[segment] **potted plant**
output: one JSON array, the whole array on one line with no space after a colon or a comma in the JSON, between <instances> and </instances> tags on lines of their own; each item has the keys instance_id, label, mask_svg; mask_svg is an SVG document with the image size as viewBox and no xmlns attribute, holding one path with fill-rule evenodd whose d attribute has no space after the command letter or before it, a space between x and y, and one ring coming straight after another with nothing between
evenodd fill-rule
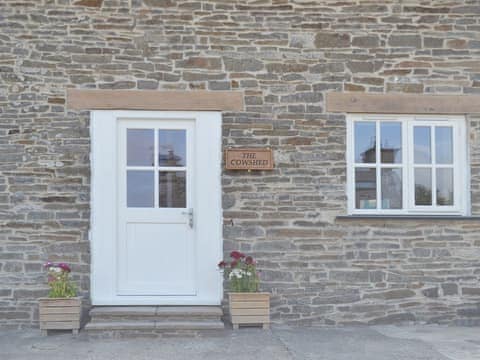
<instances>
[{"instance_id":1,"label":"potted plant","mask_svg":"<svg viewBox=\"0 0 480 360\"><path fill-rule=\"evenodd\" d=\"M48 284L50 288L48 298L43 298L39 299L39 313L40 327L42 334L47 335L48 329L59 329L72 330L73 335L77 335L80 327L81 305L81 299L76 297L77 293L75 284L70 279L70 275L71 269L66 263L57 263L47 262L44 266L48 272Z\"/></svg>"},{"instance_id":2,"label":"potted plant","mask_svg":"<svg viewBox=\"0 0 480 360\"><path fill-rule=\"evenodd\" d=\"M270 294L265 292L259 292L259 276L256 266L256 262L251 256L247 256L239 251L232 251L230 255L231 261L222 261L218 264L219 268L223 271L230 288L229 297L229 306L230 318L234 329L238 329L240 325L248 325L261 324L264 329L268 329L270 322Z\"/></svg>"}]
</instances>

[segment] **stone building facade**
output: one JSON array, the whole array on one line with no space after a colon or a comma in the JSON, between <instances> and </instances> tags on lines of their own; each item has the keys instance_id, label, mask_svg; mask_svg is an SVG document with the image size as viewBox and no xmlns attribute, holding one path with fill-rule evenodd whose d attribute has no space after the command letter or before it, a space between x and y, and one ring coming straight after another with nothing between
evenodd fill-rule
<instances>
[{"instance_id":1,"label":"stone building facade","mask_svg":"<svg viewBox=\"0 0 480 360\"><path fill-rule=\"evenodd\" d=\"M377 324L403 322L475 324L480 318L480 222L474 218L352 218L347 216L346 167L346 113L327 111L325 100L328 92L436 94L480 94L480 7L477 1L461 0L312 1L300 0L181 0L2 0L0 6L0 325L12 328L37 324L37 298L46 294L45 275L41 265L48 259L70 262L82 294L88 303L90 283L90 157L89 110L70 110L66 104L66 89L221 91L235 91L243 93L244 110L223 112L223 147L270 147L274 151L275 169L267 172L222 171L222 184L224 253L237 249L253 254L259 260L263 289L272 293L272 318L275 322L299 325L320 324ZM480 116L467 115L470 182L470 215L480 215Z\"/></svg>"}]
</instances>

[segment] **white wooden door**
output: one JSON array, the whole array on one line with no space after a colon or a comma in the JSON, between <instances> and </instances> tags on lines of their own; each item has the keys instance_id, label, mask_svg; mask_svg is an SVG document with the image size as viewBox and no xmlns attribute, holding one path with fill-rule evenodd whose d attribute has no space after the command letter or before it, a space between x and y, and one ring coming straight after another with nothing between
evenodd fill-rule
<instances>
[{"instance_id":1,"label":"white wooden door","mask_svg":"<svg viewBox=\"0 0 480 360\"><path fill-rule=\"evenodd\" d=\"M118 171L119 186L118 201L118 255L117 266L119 275L118 282L118 291L120 295L195 295L195 261L194 192L193 182L194 178L194 120L120 120L118 130L118 152L119 156Z\"/></svg>"},{"instance_id":2,"label":"white wooden door","mask_svg":"<svg viewBox=\"0 0 480 360\"><path fill-rule=\"evenodd\" d=\"M219 305L222 297L222 280L217 268L218 260L222 257L220 168L221 164L221 114L215 112L93 111L91 118L92 155L92 215L91 219L92 285L91 296L93 305Z\"/></svg>"}]
</instances>

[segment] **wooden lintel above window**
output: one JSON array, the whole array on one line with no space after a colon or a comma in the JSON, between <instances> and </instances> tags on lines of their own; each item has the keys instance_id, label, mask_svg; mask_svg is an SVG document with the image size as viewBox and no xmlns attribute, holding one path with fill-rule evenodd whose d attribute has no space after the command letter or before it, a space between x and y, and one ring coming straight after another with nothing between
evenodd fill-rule
<instances>
[{"instance_id":1,"label":"wooden lintel above window","mask_svg":"<svg viewBox=\"0 0 480 360\"><path fill-rule=\"evenodd\" d=\"M476 114L480 113L480 96L474 95L441 95L419 94L401 94L395 93L381 94L359 93L334 93L327 93L326 106L327 112L358 113L395 114Z\"/></svg>"},{"instance_id":2,"label":"wooden lintel above window","mask_svg":"<svg viewBox=\"0 0 480 360\"><path fill-rule=\"evenodd\" d=\"M178 111L239 111L243 110L243 95L241 92L227 91L163 91L141 90L97 90L75 89L67 89L67 108L77 110L155 110Z\"/></svg>"}]
</instances>

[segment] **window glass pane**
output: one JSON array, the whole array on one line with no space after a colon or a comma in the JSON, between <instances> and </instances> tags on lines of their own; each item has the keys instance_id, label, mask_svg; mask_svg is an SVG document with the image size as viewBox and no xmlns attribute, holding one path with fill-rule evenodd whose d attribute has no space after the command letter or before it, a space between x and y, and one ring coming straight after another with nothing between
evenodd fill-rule
<instances>
[{"instance_id":1,"label":"window glass pane","mask_svg":"<svg viewBox=\"0 0 480 360\"><path fill-rule=\"evenodd\" d=\"M381 158L381 163L402 163L402 128L400 122L381 122L380 127Z\"/></svg>"},{"instance_id":2,"label":"window glass pane","mask_svg":"<svg viewBox=\"0 0 480 360\"><path fill-rule=\"evenodd\" d=\"M355 195L356 203L355 207L358 209L376 209L376 168L355 168Z\"/></svg>"},{"instance_id":3,"label":"window glass pane","mask_svg":"<svg viewBox=\"0 0 480 360\"><path fill-rule=\"evenodd\" d=\"M167 172L159 172L159 201L160 207L167 208L186 208L186 176L184 171L171 171Z\"/></svg>"},{"instance_id":4,"label":"window glass pane","mask_svg":"<svg viewBox=\"0 0 480 360\"><path fill-rule=\"evenodd\" d=\"M435 137L436 159L436 164L453 164L453 131L452 127L439 127L441 126L435 128Z\"/></svg>"},{"instance_id":5,"label":"window glass pane","mask_svg":"<svg viewBox=\"0 0 480 360\"><path fill-rule=\"evenodd\" d=\"M159 144L159 166L186 166L186 130L159 130L159 136L158 140Z\"/></svg>"},{"instance_id":6,"label":"window glass pane","mask_svg":"<svg viewBox=\"0 0 480 360\"><path fill-rule=\"evenodd\" d=\"M414 126L414 162L417 164L431 164L431 131L430 127L422 126Z\"/></svg>"},{"instance_id":7,"label":"window glass pane","mask_svg":"<svg viewBox=\"0 0 480 360\"><path fill-rule=\"evenodd\" d=\"M376 122L355 122L354 136L355 150L355 163L376 163Z\"/></svg>"},{"instance_id":8,"label":"window glass pane","mask_svg":"<svg viewBox=\"0 0 480 360\"><path fill-rule=\"evenodd\" d=\"M150 208L154 206L154 171L149 171L127 170L127 207L146 207Z\"/></svg>"},{"instance_id":9,"label":"window glass pane","mask_svg":"<svg viewBox=\"0 0 480 360\"><path fill-rule=\"evenodd\" d=\"M154 166L154 129L127 129L127 166Z\"/></svg>"},{"instance_id":10,"label":"window glass pane","mask_svg":"<svg viewBox=\"0 0 480 360\"><path fill-rule=\"evenodd\" d=\"M432 178L431 169L427 168L416 168L414 173L415 179L415 205L427 206L432 205Z\"/></svg>"},{"instance_id":11,"label":"window glass pane","mask_svg":"<svg viewBox=\"0 0 480 360\"><path fill-rule=\"evenodd\" d=\"M381 170L381 182L382 204L382 209L402 209L402 169L398 168L385 168Z\"/></svg>"},{"instance_id":12,"label":"window glass pane","mask_svg":"<svg viewBox=\"0 0 480 360\"><path fill-rule=\"evenodd\" d=\"M454 181L453 176L453 169L449 168L440 168L436 170L436 183L437 205L446 206L453 206L454 195L453 184Z\"/></svg>"}]
</instances>

